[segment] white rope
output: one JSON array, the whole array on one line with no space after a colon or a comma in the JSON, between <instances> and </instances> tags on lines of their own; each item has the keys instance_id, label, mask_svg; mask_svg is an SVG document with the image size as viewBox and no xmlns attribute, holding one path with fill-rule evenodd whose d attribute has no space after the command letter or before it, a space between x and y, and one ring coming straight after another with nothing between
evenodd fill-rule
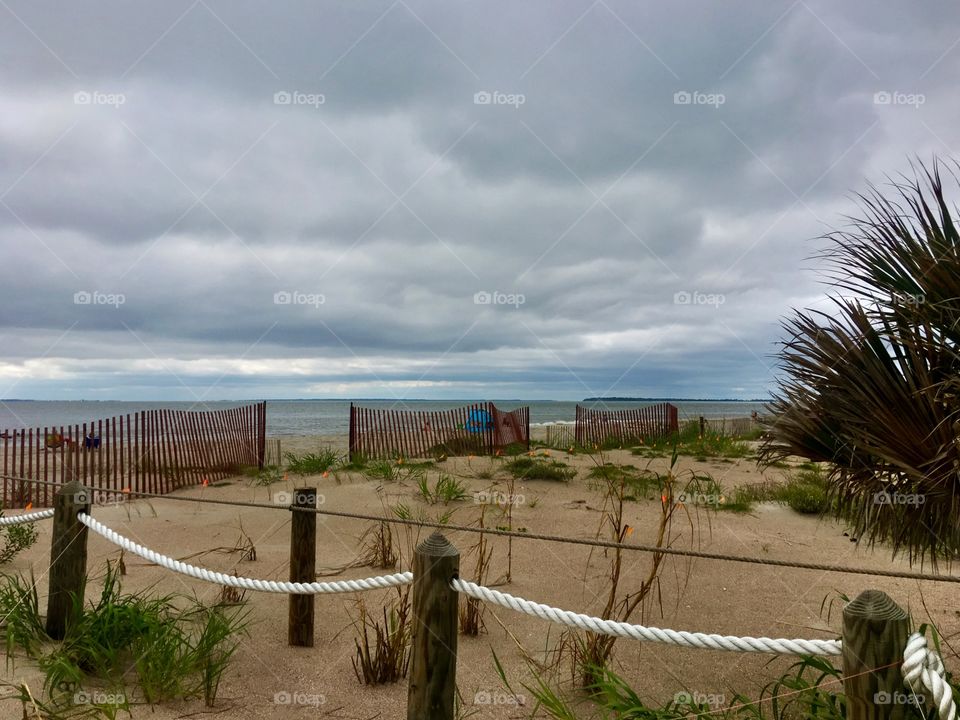
<instances>
[{"instance_id":1,"label":"white rope","mask_svg":"<svg viewBox=\"0 0 960 720\"><path fill-rule=\"evenodd\" d=\"M36 521L49 518L54 515L54 509L47 509L18 515L14 516L0 517L0 526L7 526Z\"/></svg>"},{"instance_id":2,"label":"white rope","mask_svg":"<svg viewBox=\"0 0 960 720\"><path fill-rule=\"evenodd\" d=\"M609 620L563 610L517 597L456 578L451 583L453 589L468 596L557 623L601 634L706 649L805 655L840 655L842 642L835 640L778 639L728 636L648 627Z\"/></svg>"},{"instance_id":3,"label":"white rope","mask_svg":"<svg viewBox=\"0 0 960 720\"><path fill-rule=\"evenodd\" d=\"M384 588L412 583L413 575L409 572L346 581L302 583L253 579L228 575L184 563L144 547L117 533L85 513L79 513L78 518L84 525L111 542L149 561L168 569L205 581L242 589L289 594L309 594L351 592Z\"/></svg>"},{"instance_id":4,"label":"white rope","mask_svg":"<svg viewBox=\"0 0 960 720\"><path fill-rule=\"evenodd\" d=\"M926 637L918 632L914 632L909 638L903 654L904 659L902 671L905 684L916 694L920 694L924 689L931 694L941 720L956 720L956 707L951 686L946 682L944 666L942 660L936 652L928 648Z\"/></svg>"}]
</instances>

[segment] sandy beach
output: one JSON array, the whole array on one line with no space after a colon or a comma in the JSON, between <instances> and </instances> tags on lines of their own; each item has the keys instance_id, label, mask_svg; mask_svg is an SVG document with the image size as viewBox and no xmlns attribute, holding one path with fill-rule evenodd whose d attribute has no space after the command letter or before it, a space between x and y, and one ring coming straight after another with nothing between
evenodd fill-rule
<instances>
[{"instance_id":1,"label":"sandy beach","mask_svg":"<svg viewBox=\"0 0 960 720\"><path fill-rule=\"evenodd\" d=\"M210 712L233 718L395 718L404 715L406 682L380 687L361 686L353 673L355 596L321 595L316 600L316 635L314 648L291 648L286 645L287 597L250 591L246 598L254 621L223 681L216 709L209 710L199 701L133 707L132 717L163 720ZM866 588L882 588L913 613L917 621L932 620L948 640L960 629L960 621L950 601L956 592L952 585L705 560L668 557L661 575L661 604L653 604L633 622L678 629L752 636L830 638L839 636L839 603L828 616L820 607L842 593L852 597ZM290 512L150 499L94 508L93 515L120 533L162 553L212 569L256 578L287 579ZM860 548L845 535L843 525L797 514L785 506L767 503L746 515L695 509L675 525L675 547L692 547L723 553L874 568L908 568L904 560L891 561L889 550ZM789 665L792 659L687 649L622 640L617 643L614 666L652 703L664 702L682 690L731 699L736 691L752 696ZM494 669L493 652L501 659L516 690L530 680L523 654L547 661L562 628L499 608L487 608L486 631L477 638L460 637L458 683L467 706L490 697L503 702L476 705L477 717L516 717L530 711L509 701ZM379 514L401 502L430 518L452 511L451 523L472 524L483 508L474 500L427 505L409 482L379 484L356 473L337 472L326 476L288 477L268 487L254 486L247 477L181 491L176 496L268 502L280 491L316 486L324 509ZM606 563L602 550L515 538L512 550L512 582L497 585L502 591L583 613L599 614ZM577 476L567 483L543 481L517 483L514 528L580 538L597 536L601 496L585 475L601 458L550 451L550 455L577 469ZM357 560L360 536L372 522L319 516L317 568L335 578L360 578L384 572L360 567L336 574L336 569ZM125 591L180 592L213 602L220 588L172 573L127 554ZM709 473L727 488L766 480L781 481L788 468L759 472L753 460L698 462L683 457L678 472ZM450 458L436 467L461 479L472 492L505 490L507 478L499 458ZM7 571L37 574L43 608L51 534L49 522L39 524L40 538L34 547L17 557ZM659 502L640 498L626 509L635 542L652 542ZM92 577L101 577L106 561L119 558L119 548L91 533L88 566ZM28 659L18 658L5 679L39 690L43 677ZM451 531L448 538L461 550L461 576L472 580L475 536ZM300 452L331 445L344 449L343 440L316 437L282 438L283 452ZM602 460L666 471L666 459L645 460L618 449L604 454ZM402 550L401 569L407 569L411 549L427 532L398 527L394 535ZM243 530L257 547L253 563L214 549L235 546ZM493 537L491 583L506 572L507 540ZM625 558L627 584L638 582L650 558L638 551ZM392 590L365 593L367 604L375 609ZM18 701L3 701L3 716L19 715ZM87 589L90 598L100 590L95 579ZM495 521L488 507L487 524Z\"/></svg>"}]
</instances>

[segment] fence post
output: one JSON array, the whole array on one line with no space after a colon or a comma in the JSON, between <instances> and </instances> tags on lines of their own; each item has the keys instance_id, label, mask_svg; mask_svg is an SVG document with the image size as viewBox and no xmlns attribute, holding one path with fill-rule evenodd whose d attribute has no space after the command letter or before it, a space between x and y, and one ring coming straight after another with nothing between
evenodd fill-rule
<instances>
[{"instance_id":1,"label":"fence post","mask_svg":"<svg viewBox=\"0 0 960 720\"><path fill-rule=\"evenodd\" d=\"M352 462L354 458L355 444L356 440L355 419L355 410L353 402L350 403L349 420L348 456L348 462Z\"/></svg>"},{"instance_id":2,"label":"fence post","mask_svg":"<svg viewBox=\"0 0 960 720\"><path fill-rule=\"evenodd\" d=\"M459 552L442 534L435 532L416 547L413 566L413 633L408 695L407 720L455 720L454 708L456 689L456 663L458 632L458 594L450 585L451 580L459 574Z\"/></svg>"},{"instance_id":3,"label":"fence post","mask_svg":"<svg viewBox=\"0 0 960 720\"><path fill-rule=\"evenodd\" d=\"M843 668L848 720L883 720L904 718L909 708L907 701L910 696L904 687L901 672L903 652L909 633L909 616L886 593L876 590L866 590L843 608L842 649Z\"/></svg>"},{"instance_id":4,"label":"fence post","mask_svg":"<svg viewBox=\"0 0 960 720\"><path fill-rule=\"evenodd\" d=\"M699 436L702 438L705 434L705 430L706 422L704 416L699 416Z\"/></svg>"},{"instance_id":5,"label":"fence post","mask_svg":"<svg viewBox=\"0 0 960 720\"><path fill-rule=\"evenodd\" d=\"M55 498L55 512L53 520L46 626L46 632L51 638L59 640L64 637L69 614L74 602L72 596L83 597L87 554L87 540L88 528L77 519L78 512L90 513L90 491L74 479L59 488Z\"/></svg>"},{"instance_id":6,"label":"fence post","mask_svg":"<svg viewBox=\"0 0 960 720\"><path fill-rule=\"evenodd\" d=\"M316 582L316 532L317 516L314 512L296 511L292 510L290 562L290 582ZM289 599L288 626L288 644L292 646L314 647L315 598L314 594L290 594ZM291 507L317 508L317 488L300 488L295 490Z\"/></svg>"}]
</instances>

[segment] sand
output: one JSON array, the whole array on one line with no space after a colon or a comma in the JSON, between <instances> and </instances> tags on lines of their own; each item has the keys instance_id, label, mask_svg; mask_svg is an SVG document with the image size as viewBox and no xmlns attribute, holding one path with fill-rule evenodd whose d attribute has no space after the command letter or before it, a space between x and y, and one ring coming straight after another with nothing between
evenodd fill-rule
<instances>
[{"instance_id":1,"label":"sand","mask_svg":"<svg viewBox=\"0 0 960 720\"><path fill-rule=\"evenodd\" d=\"M660 604L653 604L633 621L686 630L757 636L831 638L839 636L839 601L828 615L825 607L841 593L851 597L868 588L884 589L920 621L932 620L949 640L960 629L954 585L670 557L661 572ZM353 673L355 596L327 594L316 599L316 639L314 648L291 648L286 645L287 597L262 593L247 593L254 621L222 683L215 713L232 718L395 718L405 716L406 683L377 688L360 685ZM290 512L187 503L163 499L94 508L93 515L119 532L162 553L181 558L238 542L241 527L257 546L255 562L213 551L189 561L212 569L260 578L287 579ZM904 560L891 560L888 548L867 549L852 543L840 524L798 514L777 504L761 504L751 515L698 511L676 523L674 547L697 547L715 552L876 568L909 568ZM686 649L620 639L615 650L615 666L651 704L664 702L683 690L728 703L736 692L754 696L794 660L763 655ZM467 704L489 699L495 702L476 705L478 719L528 716L531 698L519 709L509 701L495 671L492 650L501 660L516 689L530 679L518 645L538 659L557 642L561 627L498 608L487 609L486 632L478 638L460 637L458 683ZM607 557L586 547L519 539L513 540L512 581L499 590L580 612L601 612ZM266 488L239 477L218 486L180 491L177 496L262 501L296 486L317 486L325 508L372 513L402 502L432 518L453 509L453 523L474 523L482 507L471 500L445 507L421 502L412 484L378 484L353 473L336 476L292 478ZM514 488L524 501L514 507L513 526L535 532L586 538L597 534L601 496L585 477L595 458L550 452L579 470L570 483L528 482ZM318 567L333 568L351 563L359 552L358 538L370 522L320 516L318 526ZM123 589L189 593L209 601L216 598L220 588L169 572L128 555ZM699 462L683 457L679 472L711 473L726 488L766 480L782 480L785 470L758 471L753 461ZM499 466L493 458L449 458L442 471L458 475L473 491L506 490L504 473L491 480L476 477ZM51 523L45 522L36 545L15 559L8 570L37 573L44 607ZM652 542L659 502L643 500L626 505L633 541ZM201 700L134 707L132 717L162 720L207 712ZM118 558L118 548L91 534L87 567L99 577L107 560ZM473 580L475 536L453 532L448 537L462 552L461 576ZM5 680L42 688L42 676L28 659L18 658ZM626 586L637 583L648 566L649 556L640 552L626 554ZM667 460L649 461L614 450L605 459L665 471ZM507 541L495 538L491 582L506 571ZM282 438L283 451L320 447L324 438ZM0 717L20 717L18 701L0 701ZM418 533L398 529L397 538L407 555ZM360 567L342 572L337 578L365 577L383 572ZM375 609L391 591L374 591L363 597ZM952 651L946 658L948 668L957 666ZM487 523L503 524L487 510ZM90 597L99 591L99 582L91 582Z\"/></svg>"}]
</instances>

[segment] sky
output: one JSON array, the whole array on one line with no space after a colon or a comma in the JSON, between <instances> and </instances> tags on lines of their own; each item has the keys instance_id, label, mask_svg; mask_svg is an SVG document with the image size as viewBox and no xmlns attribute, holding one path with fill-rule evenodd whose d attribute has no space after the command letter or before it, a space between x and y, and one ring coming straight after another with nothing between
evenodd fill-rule
<instances>
[{"instance_id":1,"label":"sky","mask_svg":"<svg viewBox=\"0 0 960 720\"><path fill-rule=\"evenodd\" d=\"M819 238L856 212L855 195L933 155L952 159L959 144L960 9L953 2L689 2L584 1L178 2L0 0L0 398L178 400L321 397L574 399L589 396L761 398L774 388L782 320L796 308L826 307Z\"/></svg>"}]
</instances>

